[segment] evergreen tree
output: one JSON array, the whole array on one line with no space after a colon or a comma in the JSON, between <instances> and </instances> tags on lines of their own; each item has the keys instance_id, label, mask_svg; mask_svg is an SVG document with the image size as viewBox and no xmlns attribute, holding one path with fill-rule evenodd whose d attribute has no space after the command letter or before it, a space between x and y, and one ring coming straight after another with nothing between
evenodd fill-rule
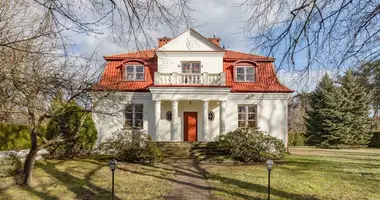
<instances>
[{"instance_id":1,"label":"evergreen tree","mask_svg":"<svg viewBox=\"0 0 380 200\"><path fill-rule=\"evenodd\" d=\"M82 107L80 107L74 100L68 103L64 101L62 93L58 93L57 96L52 99L51 106L52 112L54 112L54 117L51 119L49 121L46 132L46 137L48 140L52 140L58 137L62 138L64 141L51 146L48 149L51 155L51 156L60 158L67 157L71 158L76 156L80 156L84 154L89 152L93 147L97 139L97 132L92 117L85 112Z\"/></svg>"},{"instance_id":2,"label":"evergreen tree","mask_svg":"<svg viewBox=\"0 0 380 200\"><path fill-rule=\"evenodd\" d=\"M352 71L348 70L344 76L339 79L339 83L342 84L340 88L344 102L342 109L344 114L345 126L347 132L342 133L342 139L343 145L352 146L352 147L359 146L367 145L370 139L371 121L369 117L369 113L371 100L371 95L368 95L366 92L365 86L354 76Z\"/></svg>"},{"instance_id":3,"label":"evergreen tree","mask_svg":"<svg viewBox=\"0 0 380 200\"><path fill-rule=\"evenodd\" d=\"M66 103L64 99L63 94L61 91L58 91L56 95L55 95L51 101L51 106L50 108L52 113L56 113L62 109Z\"/></svg>"},{"instance_id":4,"label":"evergreen tree","mask_svg":"<svg viewBox=\"0 0 380 200\"><path fill-rule=\"evenodd\" d=\"M307 133L309 137L307 143L314 145L325 147L335 147L342 143L342 134L345 134L347 128L344 125L344 114L341 109L343 101L341 92L334 84L332 79L326 74L325 74L317 86L315 91L310 95L310 110L307 112L308 116L306 119L306 123Z\"/></svg>"},{"instance_id":5,"label":"evergreen tree","mask_svg":"<svg viewBox=\"0 0 380 200\"><path fill-rule=\"evenodd\" d=\"M380 118L380 60L376 60L378 61L374 61L365 63L359 67L354 72L353 70L353 75L361 82L366 90L367 94L372 94L371 97L371 103L373 111L373 119Z\"/></svg>"}]
</instances>

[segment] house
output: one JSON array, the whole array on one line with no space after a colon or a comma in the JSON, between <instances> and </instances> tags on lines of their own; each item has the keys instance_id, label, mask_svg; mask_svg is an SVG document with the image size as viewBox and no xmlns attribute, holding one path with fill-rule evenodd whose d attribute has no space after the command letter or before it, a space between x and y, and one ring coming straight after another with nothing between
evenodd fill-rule
<instances>
[{"instance_id":1,"label":"house","mask_svg":"<svg viewBox=\"0 0 380 200\"><path fill-rule=\"evenodd\" d=\"M110 137L118 130L142 129L156 141L211 141L217 136L241 127L253 125L273 136L287 142L287 103L292 91L278 82L274 68L274 59L262 56L227 50L220 46L220 38L206 38L191 28L175 38L158 38L158 48L149 50L108 56L104 57L107 64L100 80L93 89L94 96L110 92L118 98L105 98L99 101L97 105L104 105L100 112L94 112L93 116L99 136L99 143Z\"/></svg>"}]
</instances>

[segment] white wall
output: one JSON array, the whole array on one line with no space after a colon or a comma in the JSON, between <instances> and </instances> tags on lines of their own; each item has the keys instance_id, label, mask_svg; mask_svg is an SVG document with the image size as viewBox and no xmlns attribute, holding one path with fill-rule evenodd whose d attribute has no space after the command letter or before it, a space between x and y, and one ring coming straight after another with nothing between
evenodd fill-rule
<instances>
[{"instance_id":1,"label":"white wall","mask_svg":"<svg viewBox=\"0 0 380 200\"><path fill-rule=\"evenodd\" d=\"M158 57L158 71L164 73L170 73L174 72L181 73L182 71L181 65L181 61L200 61L202 66L201 68L201 72L215 73L219 73L223 72L223 60L224 52L156 52Z\"/></svg>"},{"instance_id":2,"label":"white wall","mask_svg":"<svg viewBox=\"0 0 380 200\"><path fill-rule=\"evenodd\" d=\"M219 73L223 72L223 57L225 53L223 49L214 45L214 44L207 39L203 37L191 30L188 30L157 50L156 49L156 53L158 58L158 72L169 73L176 72L181 73L181 67L177 67L181 64L181 61L200 61L203 66L200 72Z\"/></svg>"},{"instance_id":3,"label":"white wall","mask_svg":"<svg viewBox=\"0 0 380 200\"><path fill-rule=\"evenodd\" d=\"M158 49L157 51L208 51L223 50L223 49L216 47L207 39L192 31L193 30L189 30L176 37L165 45Z\"/></svg>"},{"instance_id":4,"label":"white wall","mask_svg":"<svg viewBox=\"0 0 380 200\"><path fill-rule=\"evenodd\" d=\"M98 140L97 144L104 142L108 138L112 137L113 133L114 133L123 129L125 121L124 110L125 112L125 105L130 103L139 104L143 104L143 110L144 114L143 119L143 131L147 133L153 137L155 133L154 118L154 104L152 100L151 94L148 92L125 92L123 93L118 93L114 95L110 95L107 99L98 100L99 101L98 105L92 115L95 123L96 128L98 132ZM93 102L98 99L94 98Z\"/></svg>"},{"instance_id":5,"label":"white wall","mask_svg":"<svg viewBox=\"0 0 380 200\"><path fill-rule=\"evenodd\" d=\"M226 132L234 130L238 127L238 105L251 104L257 105L257 120L258 127L261 131L265 131L269 135L282 139L286 144L287 140L287 135L288 131L287 116L288 102L289 94L239 94L234 93L229 95L226 107L227 107L226 114Z\"/></svg>"},{"instance_id":6,"label":"white wall","mask_svg":"<svg viewBox=\"0 0 380 200\"><path fill-rule=\"evenodd\" d=\"M270 135L282 139L286 144L287 140L287 105L289 94L265 94L229 93L226 105L226 132L234 130L238 127L238 105L243 104L254 104L258 105L257 109L258 113L258 126L261 130L266 132ZM126 104L131 103L138 103L144 105L144 131L153 137L155 135L154 118L154 104L150 93L143 93L123 92L118 99L112 98L102 101L101 106L97 109L102 113L94 112L93 116L98 133L98 142L103 142L107 138L111 137L114 132L122 129L124 124L124 109ZM183 141L183 112L190 111L197 112L198 132L198 141L203 141L203 108L201 100L191 100L191 105L189 100L179 100L178 106L179 128L180 139ZM161 107L160 134L161 141L170 141L171 126L171 122L166 120L166 112L171 110L171 101L162 101ZM209 139L211 140L219 134L219 106L217 101L209 101L209 110L214 112L215 116L214 121L208 121L209 125Z\"/></svg>"}]
</instances>

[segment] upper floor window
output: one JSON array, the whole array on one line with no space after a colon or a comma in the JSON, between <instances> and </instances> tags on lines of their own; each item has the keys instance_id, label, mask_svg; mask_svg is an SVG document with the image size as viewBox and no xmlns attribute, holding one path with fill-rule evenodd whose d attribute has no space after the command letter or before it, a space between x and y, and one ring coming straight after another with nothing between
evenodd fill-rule
<instances>
[{"instance_id":1,"label":"upper floor window","mask_svg":"<svg viewBox=\"0 0 380 200\"><path fill-rule=\"evenodd\" d=\"M182 72L185 73L201 73L201 69L199 68L201 68L200 63L199 61L183 61L182 64Z\"/></svg>"},{"instance_id":2,"label":"upper floor window","mask_svg":"<svg viewBox=\"0 0 380 200\"><path fill-rule=\"evenodd\" d=\"M126 78L127 80L136 81L143 81L144 79L144 66L142 65L127 65L126 68Z\"/></svg>"},{"instance_id":3,"label":"upper floor window","mask_svg":"<svg viewBox=\"0 0 380 200\"><path fill-rule=\"evenodd\" d=\"M240 82L254 82L255 80L255 70L254 66L236 66L235 69L235 81Z\"/></svg>"},{"instance_id":4,"label":"upper floor window","mask_svg":"<svg viewBox=\"0 0 380 200\"><path fill-rule=\"evenodd\" d=\"M126 106L125 115L125 128L131 128L142 129L143 127L143 104L129 104Z\"/></svg>"}]
</instances>

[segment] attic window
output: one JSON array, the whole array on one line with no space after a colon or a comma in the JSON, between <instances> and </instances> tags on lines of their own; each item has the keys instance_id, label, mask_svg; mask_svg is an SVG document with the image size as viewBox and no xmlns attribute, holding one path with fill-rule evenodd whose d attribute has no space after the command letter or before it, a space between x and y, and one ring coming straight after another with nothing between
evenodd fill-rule
<instances>
[{"instance_id":1,"label":"attic window","mask_svg":"<svg viewBox=\"0 0 380 200\"><path fill-rule=\"evenodd\" d=\"M236 66L235 69L235 81L238 82L254 82L255 80L255 70L254 66Z\"/></svg>"},{"instance_id":2,"label":"attic window","mask_svg":"<svg viewBox=\"0 0 380 200\"><path fill-rule=\"evenodd\" d=\"M126 68L126 80L129 81L144 81L144 66L142 65L127 65Z\"/></svg>"}]
</instances>

